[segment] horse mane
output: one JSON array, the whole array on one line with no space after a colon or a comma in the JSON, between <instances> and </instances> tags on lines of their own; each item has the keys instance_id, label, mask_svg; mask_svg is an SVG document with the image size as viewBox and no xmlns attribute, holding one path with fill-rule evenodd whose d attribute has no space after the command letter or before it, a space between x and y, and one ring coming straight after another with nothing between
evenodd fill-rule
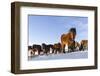
<instances>
[{"instance_id":1,"label":"horse mane","mask_svg":"<svg viewBox=\"0 0 100 76\"><path fill-rule=\"evenodd\" d=\"M74 32L72 33L76 34L76 28L70 28L69 32Z\"/></svg>"}]
</instances>

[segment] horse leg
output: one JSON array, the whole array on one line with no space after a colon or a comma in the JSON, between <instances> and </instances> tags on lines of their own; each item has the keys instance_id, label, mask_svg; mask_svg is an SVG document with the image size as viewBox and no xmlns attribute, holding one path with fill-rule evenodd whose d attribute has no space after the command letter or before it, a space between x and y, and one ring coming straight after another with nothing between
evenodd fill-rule
<instances>
[{"instance_id":1,"label":"horse leg","mask_svg":"<svg viewBox=\"0 0 100 76\"><path fill-rule=\"evenodd\" d=\"M52 55L54 53L54 49L52 47Z\"/></svg>"},{"instance_id":2,"label":"horse leg","mask_svg":"<svg viewBox=\"0 0 100 76\"><path fill-rule=\"evenodd\" d=\"M33 55L35 55L35 51L33 51Z\"/></svg>"},{"instance_id":3,"label":"horse leg","mask_svg":"<svg viewBox=\"0 0 100 76\"><path fill-rule=\"evenodd\" d=\"M38 50L38 55L40 55L40 50Z\"/></svg>"},{"instance_id":4,"label":"horse leg","mask_svg":"<svg viewBox=\"0 0 100 76\"><path fill-rule=\"evenodd\" d=\"M31 58L33 54L32 51L30 52L31 56Z\"/></svg>"},{"instance_id":5,"label":"horse leg","mask_svg":"<svg viewBox=\"0 0 100 76\"><path fill-rule=\"evenodd\" d=\"M62 52L65 53L66 53L65 50L65 45L63 43L62 48Z\"/></svg>"},{"instance_id":6,"label":"horse leg","mask_svg":"<svg viewBox=\"0 0 100 76\"><path fill-rule=\"evenodd\" d=\"M56 54L56 48L54 51L54 54Z\"/></svg>"},{"instance_id":7,"label":"horse leg","mask_svg":"<svg viewBox=\"0 0 100 76\"><path fill-rule=\"evenodd\" d=\"M52 52L52 48L50 46L50 55Z\"/></svg>"},{"instance_id":8,"label":"horse leg","mask_svg":"<svg viewBox=\"0 0 100 76\"><path fill-rule=\"evenodd\" d=\"M74 44L73 50L75 53L75 41L73 42Z\"/></svg>"},{"instance_id":9,"label":"horse leg","mask_svg":"<svg viewBox=\"0 0 100 76\"><path fill-rule=\"evenodd\" d=\"M61 53L61 49L59 47L59 53Z\"/></svg>"},{"instance_id":10,"label":"horse leg","mask_svg":"<svg viewBox=\"0 0 100 76\"><path fill-rule=\"evenodd\" d=\"M55 49L55 54L57 54L57 49Z\"/></svg>"},{"instance_id":11,"label":"horse leg","mask_svg":"<svg viewBox=\"0 0 100 76\"><path fill-rule=\"evenodd\" d=\"M66 52L70 51L68 49L68 44L66 44L65 47Z\"/></svg>"},{"instance_id":12,"label":"horse leg","mask_svg":"<svg viewBox=\"0 0 100 76\"><path fill-rule=\"evenodd\" d=\"M49 47L47 53L49 56L50 52L50 48Z\"/></svg>"},{"instance_id":13,"label":"horse leg","mask_svg":"<svg viewBox=\"0 0 100 76\"><path fill-rule=\"evenodd\" d=\"M45 54L46 52L46 55L48 55L48 51L46 50Z\"/></svg>"}]
</instances>

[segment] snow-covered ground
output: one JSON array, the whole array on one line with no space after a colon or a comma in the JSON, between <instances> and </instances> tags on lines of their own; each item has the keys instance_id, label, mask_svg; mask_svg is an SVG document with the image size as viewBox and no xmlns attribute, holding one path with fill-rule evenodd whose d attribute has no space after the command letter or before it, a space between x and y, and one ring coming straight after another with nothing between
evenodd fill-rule
<instances>
[{"instance_id":1,"label":"snow-covered ground","mask_svg":"<svg viewBox=\"0 0 100 76\"><path fill-rule=\"evenodd\" d=\"M34 60L48 60L61 59L77 59L84 58L88 58L88 51L87 50L85 51L80 51L68 53L62 54L55 54L45 55L41 55L37 56L29 57L28 58L29 61Z\"/></svg>"}]
</instances>

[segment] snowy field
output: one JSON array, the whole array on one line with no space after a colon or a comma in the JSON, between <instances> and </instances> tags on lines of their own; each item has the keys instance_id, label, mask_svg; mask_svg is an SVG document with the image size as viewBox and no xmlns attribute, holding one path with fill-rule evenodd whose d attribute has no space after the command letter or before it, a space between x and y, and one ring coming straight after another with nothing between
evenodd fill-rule
<instances>
[{"instance_id":1,"label":"snowy field","mask_svg":"<svg viewBox=\"0 0 100 76\"><path fill-rule=\"evenodd\" d=\"M29 62L30 61L34 60L32 61L37 60L48 60L61 59L75 59L88 58L88 51L87 50L85 51L80 51L68 53L62 54L54 54L46 55L42 55L30 57L28 57Z\"/></svg>"}]
</instances>

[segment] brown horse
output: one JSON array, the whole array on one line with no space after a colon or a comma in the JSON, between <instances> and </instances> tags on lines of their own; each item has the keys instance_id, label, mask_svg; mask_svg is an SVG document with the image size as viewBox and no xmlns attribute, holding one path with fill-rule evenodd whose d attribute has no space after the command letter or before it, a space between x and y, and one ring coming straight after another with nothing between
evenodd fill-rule
<instances>
[{"instance_id":1,"label":"brown horse","mask_svg":"<svg viewBox=\"0 0 100 76\"><path fill-rule=\"evenodd\" d=\"M80 49L80 51L82 50L85 51L83 50L88 50L88 40L81 40L80 45L79 51Z\"/></svg>"},{"instance_id":2,"label":"brown horse","mask_svg":"<svg viewBox=\"0 0 100 76\"><path fill-rule=\"evenodd\" d=\"M61 43L55 43L53 46L54 50L53 51L54 54L61 53Z\"/></svg>"},{"instance_id":3,"label":"brown horse","mask_svg":"<svg viewBox=\"0 0 100 76\"><path fill-rule=\"evenodd\" d=\"M61 40L62 52L65 53L65 47L66 45L66 49L68 52L68 47L72 45L70 44L72 44L75 42L76 32L76 28L71 28L67 34L62 34L61 36Z\"/></svg>"}]
</instances>

